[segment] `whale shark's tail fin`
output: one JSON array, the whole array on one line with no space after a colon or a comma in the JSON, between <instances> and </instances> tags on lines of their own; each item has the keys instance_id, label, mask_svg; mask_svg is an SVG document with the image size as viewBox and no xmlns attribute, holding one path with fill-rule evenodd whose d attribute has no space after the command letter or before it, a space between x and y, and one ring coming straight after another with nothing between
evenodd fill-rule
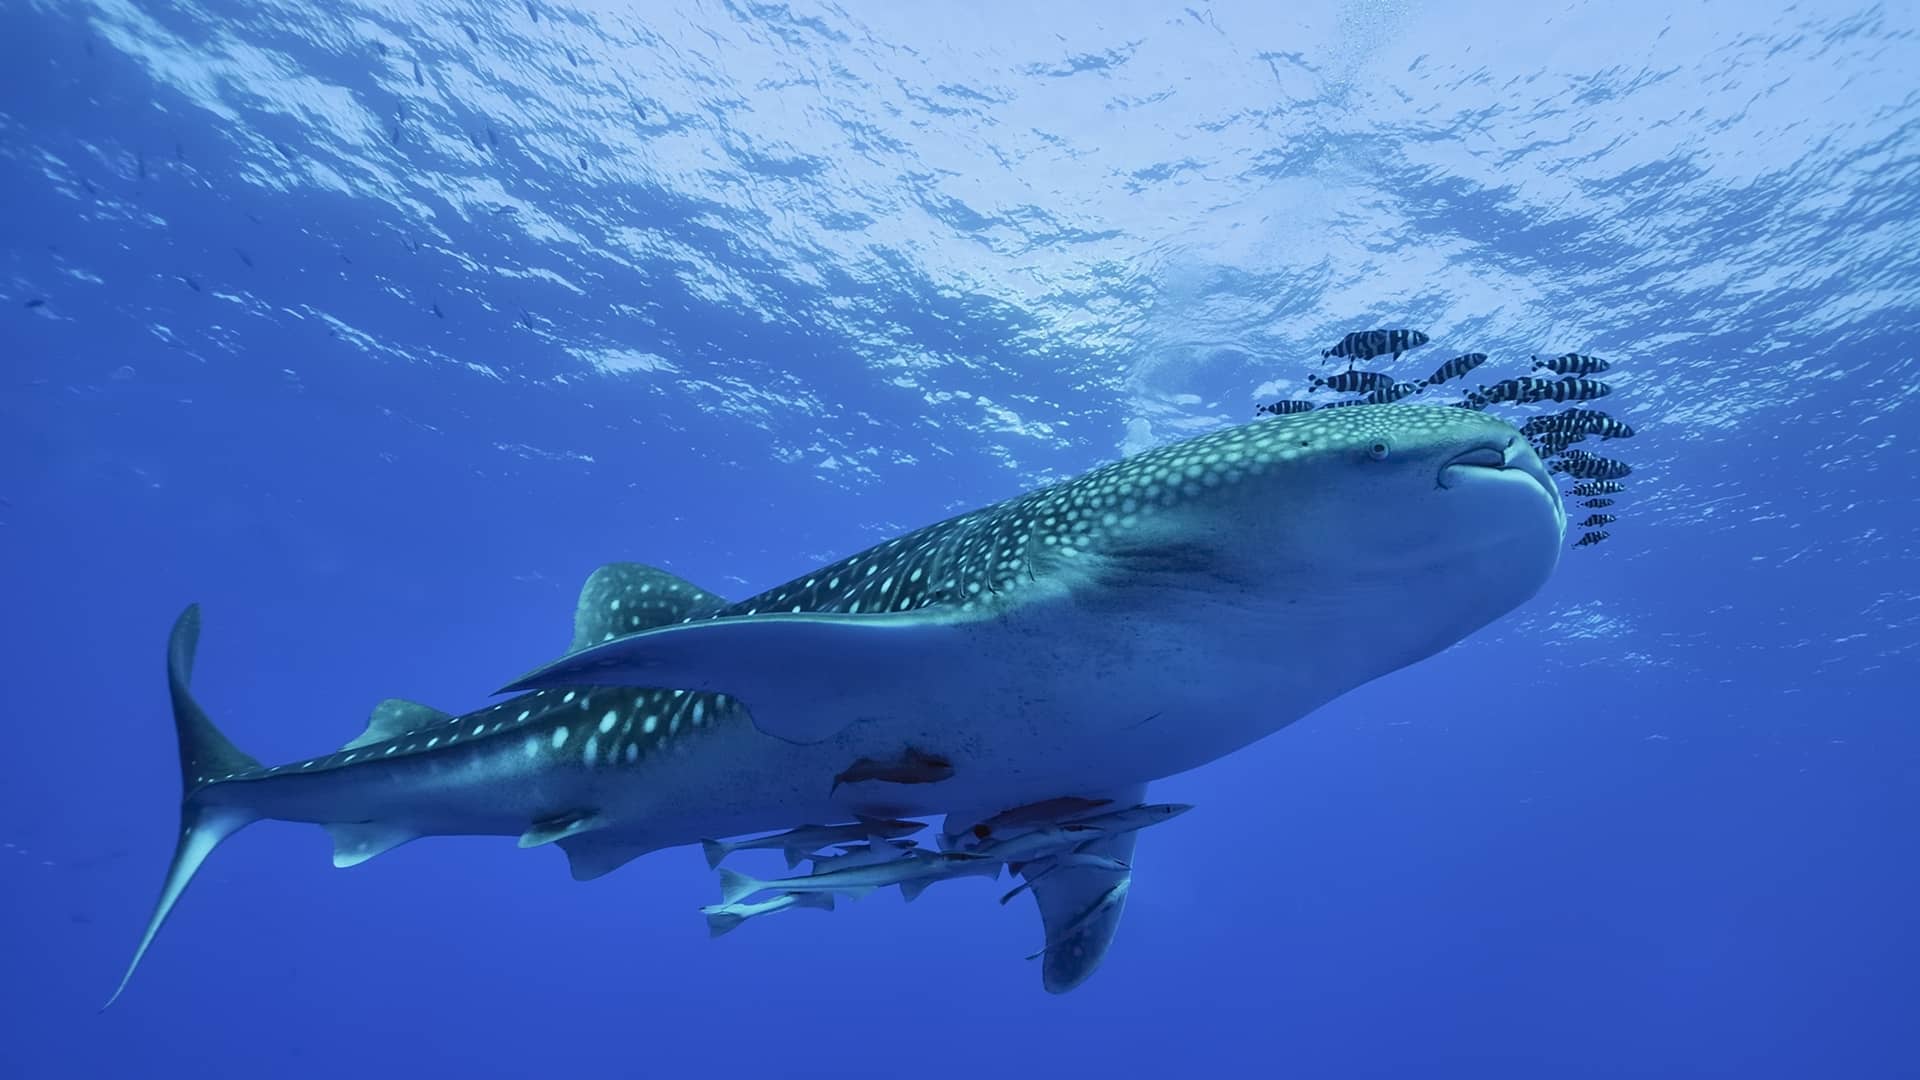
<instances>
[{"instance_id":1,"label":"whale shark's tail fin","mask_svg":"<svg viewBox=\"0 0 1920 1080\"><path fill-rule=\"evenodd\" d=\"M168 682L179 747L183 789L180 834L156 906L124 976L102 1009L109 1008L125 989L139 963L202 863L221 842L260 817L253 810L204 798L211 788L236 774L258 770L260 763L234 746L212 723L188 690L200 627L198 605L191 605L177 618L169 638L167 662Z\"/></svg>"}]
</instances>

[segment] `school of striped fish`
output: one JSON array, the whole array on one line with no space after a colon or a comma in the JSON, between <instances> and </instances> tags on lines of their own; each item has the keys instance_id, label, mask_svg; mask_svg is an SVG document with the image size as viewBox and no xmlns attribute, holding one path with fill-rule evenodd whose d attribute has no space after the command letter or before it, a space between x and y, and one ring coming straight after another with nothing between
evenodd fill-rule
<instances>
[{"instance_id":1,"label":"school of striped fish","mask_svg":"<svg viewBox=\"0 0 1920 1080\"><path fill-rule=\"evenodd\" d=\"M1256 414L1293 415L1320 409L1397 402L1462 379L1489 361L1486 352L1467 352L1447 360L1422 379L1402 380L1387 372L1357 368L1357 364L1382 358L1389 363L1431 341L1423 331L1401 328L1352 331L1321 353L1321 359L1346 359L1347 369L1329 375L1309 374L1308 391L1356 395L1332 400L1296 397L1259 405ZM1600 510L1614 505L1632 468L1626 462L1575 447L1590 438L1603 442L1635 436L1633 427L1601 411L1574 404L1558 412L1529 416L1518 426L1551 472L1577 481L1562 497L1584 509ZM1589 402L1612 394L1613 386L1594 377L1611 369L1612 361L1576 351L1549 357L1532 356L1529 372L1464 391L1455 407L1483 411L1491 407ZM1575 549L1596 546L1612 535L1605 527L1618 520L1614 513L1591 513L1576 524L1584 530L1572 545Z\"/></svg>"}]
</instances>

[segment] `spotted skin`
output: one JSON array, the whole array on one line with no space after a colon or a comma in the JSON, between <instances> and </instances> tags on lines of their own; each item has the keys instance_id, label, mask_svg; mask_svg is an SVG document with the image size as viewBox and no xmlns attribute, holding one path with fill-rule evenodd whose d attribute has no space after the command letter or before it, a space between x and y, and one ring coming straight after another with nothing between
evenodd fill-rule
<instances>
[{"instance_id":1,"label":"spotted skin","mask_svg":"<svg viewBox=\"0 0 1920 1080\"><path fill-rule=\"evenodd\" d=\"M192 777L193 787L221 781L256 780L287 774L309 774L380 763L394 763L429 754L446 755L484 742L490 749L515 738L528 762L536 766L577 764L583 767L637 765L684 731L693 732L738 714L738 705L725 694L671 689L596 689L583 687L526 693L456 717L419 706L412 707L426 722L389 737L349 745L334 753L275 766L220 773L201 772ZM681 619L710 616L725 609L725 599L657 568L620 562L598 569L583 586L576 609L573 649L580 649L633 631Z\"/></svg>"},{"instance_id":2,"label":"spotted skin","mask_svg":"<svg viewBox=\"0 0 1920 1080\"><path fill-rule=\"evenodd\" d=\"M511 749L531 768L592 768L642 765L674 740L740 717L739 705L724 694L664 689L585 689L535 691L380 742L280 765L193 777L196 788L227 782L259 781L284 776L323 774L357 767L392 766L419 759L449 761L462 751L471 756Z\"/></svg>"}]
</instances>

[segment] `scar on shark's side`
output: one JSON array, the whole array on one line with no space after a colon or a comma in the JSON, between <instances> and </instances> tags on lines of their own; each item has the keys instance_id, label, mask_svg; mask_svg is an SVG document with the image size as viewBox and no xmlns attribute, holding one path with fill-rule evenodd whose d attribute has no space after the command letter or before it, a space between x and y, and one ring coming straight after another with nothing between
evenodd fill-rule
<instances>
[{"instance_id":1,"label":"scar on shark's side","mask_svg":"<svg viewBox=\"0 0 1920 1080\"><path fill-rule=\"evenodd\" d=\"M880 759L862 757L834 777L831 793L843 785L873 781L896 784L923 784L934 783L952 778L955 773L951 760L908 745L899 755Z\"/></svg>"}]
</instances>

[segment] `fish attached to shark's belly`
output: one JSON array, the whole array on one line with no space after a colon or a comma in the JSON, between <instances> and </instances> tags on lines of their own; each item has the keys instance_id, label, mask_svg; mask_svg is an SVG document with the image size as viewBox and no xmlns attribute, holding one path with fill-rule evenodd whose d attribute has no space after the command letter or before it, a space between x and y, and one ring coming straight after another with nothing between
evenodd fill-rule
<instances>
[{"instance_id":1,"label":"fish attached to shark's belly","mask_svg":"<svg viewBox=\"0 0 1920 1080\"><path fill-rule=\"evenodd\" d=\"M596 877L647 851L714 837L807 826L811 815L916 817L945 813L962 828L1018 806L1137 799L1147 782L1232 752L1354 687L1439 651L1528 599L1556 567L1567 522L1558 492L1536 454L1510 425L1470 410L1385 404L1278 417L1168 445L891 540L736 604L651 567L617 563L594 573L580 595L570 653L513 684L521 696L457 717L405 701L383 702L361 735L331 755L269 768L242 753L215 728L187 688L198 636L197 608L182 615L169 642L169 678L185 787L179 843L128 978L203 861L222 840L255 820L274 818L326 825L345 867L427 834L517 834L523 846L560 845L580 879ZM1111 833L1019 865L1047 922L1045 985L1056 991L1078 986L1103 957L1131 882L1132 831ZM866 870L860 880L898 880L909 894L991 855L936 857L901 849L915 865ZM771 902L718 913L729 929L746 915L825 905Z\"/></svg>"}]
</instances>

